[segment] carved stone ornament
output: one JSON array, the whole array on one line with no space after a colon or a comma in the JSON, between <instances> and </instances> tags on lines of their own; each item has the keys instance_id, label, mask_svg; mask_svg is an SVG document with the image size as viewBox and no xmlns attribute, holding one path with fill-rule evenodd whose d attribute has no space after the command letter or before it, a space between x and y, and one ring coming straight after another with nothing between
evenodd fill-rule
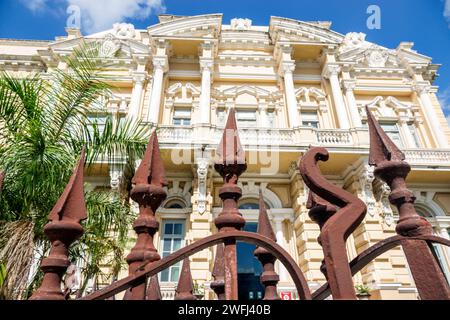
<instances>
[{"instance_id":1,"label":"carved stone ornament","mask_svg":"<svg viewBox=\"0 0 450 320\"><path fill-rule=\"evenodd\" d=\"M251 28L252 24L252 20L248 19L239 18L235 18L231 20L231 28L234 30L248 30Z\"/></svg>"},{"instance_id":2,"label":"carved stone ornament","mask_svg":"<svg viewBox=\"0 0 450 320\"><path fill-rule=\"evenodd\" d=\"M366 47L369 44L365 41L366 35L365 33L351 32L346 34L341 45L339 49L340 52L345 52L353 49L358 48Z\"/></svg>"},{"instance_id":3,"label":"carved stone ornament","mask_svg":"<svg viewBox=\"0 0 450 320\"><path fill-rule=\"evenodd\" d=\"M101 42L100 52L100 56L104 58L109 58L113 57L120 48L120 42L111 34L107 34L103 40Z\"/></svg>"},{"instance_id":4,"label":"carved stone ornament","mask_svg":"<svg viewBox=\"0 0 450 320\"><path fill-rule=\"evenodd\" d=\"M116 37L120 39L130 39L135 38L136 33L134 25L129 23L115 23L113 26L114 32Z\"/></svg>"},{"instance_id":5,"label":"carved stone ornament","mask_svg":"<svg viewBox=\"0 0 450 320\"><path fill-rule=\"evenodd\" d=\"M197 164L198 166L197 170L198 178L198 202L197 204L199 213L202 214L206 211L207 199L206 192L207 194L207 184L206 186L208 173L209 164L210 164L208 159L207 159L202 158L197 160Z\"/></svg>"},{"instance_id":6,"label":"carved stone ornament","mask_svg":"<svg viewBox=\"0 0 450 320\"><path fill-rule=\"evenodd\" d=\"M368 52L367 52L365 56L366 56L366 62L369 67L378 67L380 68L385 67L389 56L388 52L384 50L372 50Z\"/></svg>"},{"instance_id":7,"label":"carved stone ornament","mask_svg":"<svg viewBox=\"0 0 450 320\"><path fill-rule=\"evenodd\" d=\"M373 197L372 183L375 177L374 176L374 168L366 164L365 169L360 177L360 183L362 190L363 195L367 208L367 212L368 212L370 216L374 216L376 207L376 205L375 201Z\"/></svg>"}]
</instances>

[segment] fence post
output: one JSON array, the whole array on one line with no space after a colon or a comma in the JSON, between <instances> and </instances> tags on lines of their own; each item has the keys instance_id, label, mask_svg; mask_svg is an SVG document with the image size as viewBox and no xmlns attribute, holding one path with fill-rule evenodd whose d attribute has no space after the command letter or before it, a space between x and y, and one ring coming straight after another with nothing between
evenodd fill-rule
<instances>
[{"instance_id":1,"label":"fence post","mask_svg":"<svg viewBox=\"0 0 450 320\"><path fill-rule=\"evenodd\" d=\"M83 148L80 158L66 187L48 217L50 222L45 225L44 232L51 242L50 255L42 260L41 266L44 276L41 285L29 300L66 300L61 288L61 281L70 263L68 256L68 250L71 244L82 236L83 232L83 228L79 222L87 218L84 196L84 173L85 149Z\"/></svg>"},{"instance_id":2,"label":"fence post","mask_svg":"<svg viewBox=\"0 0 450 320\"><path fill-rule=\"evenodd\" d=\"M232 108L229 113L222 139L217 150L214 168L223 178L224 184L219 191L219 196L223 202L223 209L217 218L215 218L215 224L220 232L239 230L245 225L245 220L239 212L237 208L237 203L242 195L242 190L237 184L239 176L247 169L245 157L245 153L240 143L235 116L235 110ZM236 242L233 238L224 242L225 246L224 250L225 264L225 296L227 300L237 300L238 296Z\"/></svg>"},{"instance_id":3,"label":"fence post","mask_svg":"<svg viewBox=\"0 0 450 320\"><path fill-rule=\"evenodd\" d=\"M277 291L277 283L279 282L279 278L278 274L274 271L274 264L276 260L275 256L266 249L261 247L257 247L254 254L262 264L264 270L260 277L262 283L265 287L265 292L263 300L280 300ZM271 226L266 209L264 201L261 190L259 192L259 213L257 233L266 237L271 240L276 241L276 237Z\"/></svg>"},{"instance_id":4,"label":"fence post","mask_svg":"<svg viewBox=\"0 0 450 320\"><path fill-rule=\"evenodd\" d=\"M161 204L166 198L167 194L163 188L167 185L163 163L161 157L156 131L154 131L151 136L143 158L132 180L134 186L131 191L131 198L139 204L139 215L133 224L133 228L137 234L137 240L135 245L131 250L126 259L129 266L129 275L133 274L143 262L153 262L161 259L153 243L153 237L159 228L159 224L155 217L155 212ZM124 300L144 300L146 296L146 280L143 279L126 292Z\"/></svg>"},{"instance_id":5,"label":"fence post","mask_svg":"<svg viewBox=\"0 0 450 320\"><path fill-rule=\"evenodd\" d=\"M414 193L407 189L405 180L411 169L410 165L405 161L405 156L391 140L383 130L366 105L366 111L368 119L370 138L370 143L369 164L376 167L374 171L375 176L388 184L391 190L389 197L389 202L398 208L399 216L399 220L396 229L397 234L406 237L432 235L433 232L432 227L426 219L418 215L414 206L415 198ZM434 257L426 241L410 239L404 239L401 243L413 277L421 298L425 300L450 300L450 289L448 284L437 261Z\"/></svg>"},{"instance_id":6,"label":"fence post","mask_svg":"<svg viewBox=\"0 0 450 320\"><path fill-rule=\"evenodd\" d=\"M217 296L218 300L225 300L225 286L224 253L224 246L222 242L216 246L216 252L214 265L212 273L214 280L210 285L213 290Z\"/></svg>"}]
</instances>

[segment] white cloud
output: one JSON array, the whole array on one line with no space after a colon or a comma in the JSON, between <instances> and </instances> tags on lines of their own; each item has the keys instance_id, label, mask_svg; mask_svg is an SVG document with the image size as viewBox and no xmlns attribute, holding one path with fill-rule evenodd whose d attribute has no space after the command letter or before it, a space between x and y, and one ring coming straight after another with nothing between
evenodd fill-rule
<instances>
[{"instance_id":1,"label":"white cloud","mask_svg":"<svg viewBox=\"0 0 450 320\"><path fill-rule=\"evenodd\" d=\"M34 12L43 11L45 8L46 10L46 1L48 0L20 0L21 3L30 10Z\"/></svg>"},{"instance_id":2,"label":"white cloud","mask_svg":"<svg viewBox=\"0 0 450 320\"><path fill-rule=\"evenodd\" d=\"M444 17L446 18L449 23L449 28L450 26L450 0L445 0L444 9Z\"/></svg>"},{"instance_id":3,"label":"white cloud","mask_svg":"<svg viewBox=\"0 0 450 320\"><path fill-rule=\"evenodd\" d=\"M81 23L84 30L90 33L110 29L115 22L121 22L127 19L144 19L155 13L160 13L165 11L164 0L94 0L67 0L69 5L75 5L79 7L81 12Z\"/></svg>"},{"instance_id":4,"label":"white cloud","mask_svg":"<svg viewBox=\"0 0 450 320\"><path fill-rule=\"evenodd\" d=\"M19 0L23 5L33 12L52 11L56 11L56 9L63 9L56 12L66 12L65 8L71 6L77 6L81 14L80 18L83 31L90 33L101 31L112 28L112 25L117 22L122 22L128 19L137 19L141 20L147 18L152 14L156 14L165 12L164 0Z\"/></svg>"}]
</instances>

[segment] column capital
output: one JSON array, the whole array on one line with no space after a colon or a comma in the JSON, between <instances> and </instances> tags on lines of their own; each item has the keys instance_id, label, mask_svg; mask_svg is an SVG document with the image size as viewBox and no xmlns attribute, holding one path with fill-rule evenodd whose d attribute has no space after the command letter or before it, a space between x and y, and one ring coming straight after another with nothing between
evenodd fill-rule
<instances>
[{"instance_id":1,"label":"column capital","mask_svg":"<svg viewBox=\"0 0 450 320\"><path fill-rule=\"evenodd\" d=\"M291 60L293 61L282 61L280 64L279 69L279 73L281 77L285 77L284 76L289 73L292 74L295 70L295 61Z\"/></svg>"},{"instance_id":2,"label":"column capital","mask_svg":"<svg viewBox=\"0 0 450 320\"><path fill-rule=\"evenodd\" d=\"M199 61L200 65L201 72L202 71L208 71L212 73L214 68L214 59L210 58L200 57Z\"/></svg>"},{"instance_id":3,"label":"column capital","mask_svg":"<svg viewBox=\"0 0 450 320\"><path fill-rule=\"evenodd\" d=\"M343 80L342 82L342 86L346 93L347 92L353 92L356 87L356 81L354 80Z\"/></svg>"},{"instance_id":4,"label":"column capital","mask_svg":"<svg viewBox=\"0 0 450 320\"><path fill-rule=\"evenodd\" d=\"M325 79L329 79L332 76L337 76L340 71L341 71L341 67L339 65L335 64L326 64L323 69L322 75Z\"/></svg>"},{"instance_id":5,"label":"column capital","mask_svg":"<svg viewBox=\"0 0 450 320\"><path fill-rule=\"evenodd\" d=\"M169 67L168 57L166 56L154 56L152 60L153 66L155 70L158 69L160 69L164 71L162 72L167 72Z\"/></svg>"},{"instance_id":6,"label":"column capital","mask_svg":"<svg viewBox=\"0 0 450 320\"><path fill-rule=\"evenodd\" d=\"M420 95L423 94L428 94L431 88L431 86L429 83L425 82L417 82L419 83L415 83L412 87L412 89Z\"/></svg>"},{"instance_id":7,"label":"column capital","mask_svg":"<svg viewBox=\"0 0 450 320\"><path fill-rule=\"evenodd\" d=\"M148 79L148 73L146 72L134 72L132 75L133 82L142 84L144 81Z\"/></svg>"},{"instance_id":8,"label":"column capital","mask_svg":"<svg viewBox=\"0 0 450 320\"><path fill-rule=\"evenodd\" d=\"M402 125L408 124L408 123L410 119L407 115L403 114L404 115L400 115L399 118L398 122L401 126Z\"/></svg>"}]
</instances>

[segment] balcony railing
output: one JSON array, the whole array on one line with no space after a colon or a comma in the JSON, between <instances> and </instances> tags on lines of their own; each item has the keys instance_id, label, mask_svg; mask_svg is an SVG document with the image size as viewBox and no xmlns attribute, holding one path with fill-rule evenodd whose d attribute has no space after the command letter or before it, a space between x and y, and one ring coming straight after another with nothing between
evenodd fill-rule
<instances>
[{"instance_id":1,"label":"balcony railing","mask_svg":"<svg viewBox=\"0 0 450 320\"><path fill-rule=\"evenodd\" d=\"M369 147L368 142L368 133L367 129L352 129L348 130L336 129L329 129L325 130L306 127L302 127L294 129L249 128L243 128L239 129L239 136L243 145L249 147L256 146L260 147L281 148L297 148L301 147L306 148L311 145L318 146L343 148L356 147L365 149ZM223 129L215 126L205 126L201 127L183 126L164 125L158 127L158 136L160 143L165 144L189 145L203 143L214 145L219 142L223 133ZM450 150L414 149L409 149L404 151L406 156L406 160L413 165L437 165L450 166Z\"/></svg>"},{"instance_id":2,"label":"balcony railing","mask_svg":"<svg viewBox=\"0 0 450 320\"><path fill-rule=\"evenodd\" d=\"M317 138L319 145L327 145L327 146L331 145L344 146L353 144L351 132L347 130L317 130Z\"/></svg>"},{"instance_id":3,"label":"balcony railing","mask_svg":"<svg viewBox=\"0 0 450 320\"><path fill-rule=\"evenodd\" d=\"M442 150L435 150L418 149L414 150L408 150L404 151L406 160L412 164L417 165L426 165L430 166L435 165L446 165L450 166L450 151Z\"/></svg>"}]
</instances>

